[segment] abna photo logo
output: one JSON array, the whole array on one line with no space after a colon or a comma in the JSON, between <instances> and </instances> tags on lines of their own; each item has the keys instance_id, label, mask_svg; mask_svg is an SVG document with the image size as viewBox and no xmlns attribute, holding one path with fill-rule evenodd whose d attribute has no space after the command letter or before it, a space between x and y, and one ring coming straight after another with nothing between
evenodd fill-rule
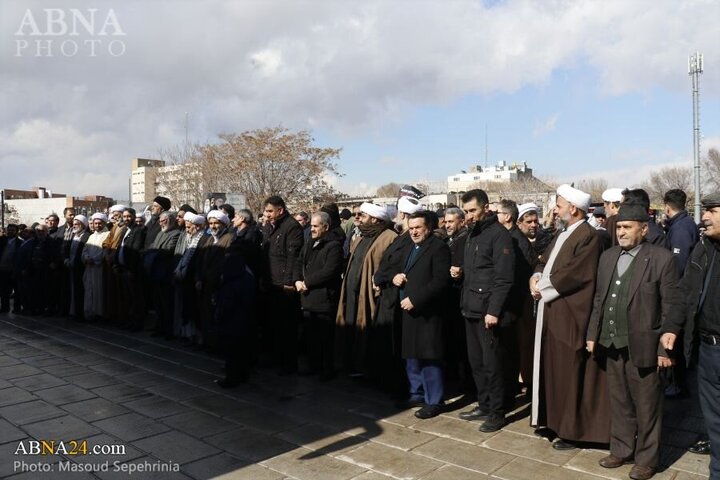
<instances>
[{"instance_id":1,"label":"abna photo logo","mask_svg":"<svg viewBox=\"0 0 720 480\"><path fill-rule=\"evenodd\" d=\"M95 8L83 10L76 9L42 8L42 13L26 10L15 33L16 39L15 56L51 57L60 56L66 57L85 56L94 57L105 55L116 57L124 55L126 51L126 45L120 37L126 36L113 9L104 12Z\"/></svg>"}]
</instances>

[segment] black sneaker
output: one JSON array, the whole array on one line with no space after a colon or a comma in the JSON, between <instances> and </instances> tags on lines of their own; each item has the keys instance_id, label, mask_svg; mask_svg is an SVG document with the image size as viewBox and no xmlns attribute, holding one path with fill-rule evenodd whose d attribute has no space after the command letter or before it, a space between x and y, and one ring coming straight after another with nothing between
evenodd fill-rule
<instances>
[{"instance_id":1,"label":"black sneaker","mask_svg":"<svg viewBox=\"0 0 720 480\"><path fill-rule=\"evenodd\" d=\"M479 426L479 431L486 433L496 432L506 425L506 421L504 416L494 415L490 415L484 423Z\"/></svg>"},{"instance_id":2,"label":"black sneaker","mask_svg":"<svg viewBox=\"0 0 720 480\"><path fill-rule=\"evenodd\" d=\"M469 421L478 420L486 420L489 414L489 413L485 411L478 406L469 411L459 413L459 418L465 420Z\"/></svg>"}]
</instances>

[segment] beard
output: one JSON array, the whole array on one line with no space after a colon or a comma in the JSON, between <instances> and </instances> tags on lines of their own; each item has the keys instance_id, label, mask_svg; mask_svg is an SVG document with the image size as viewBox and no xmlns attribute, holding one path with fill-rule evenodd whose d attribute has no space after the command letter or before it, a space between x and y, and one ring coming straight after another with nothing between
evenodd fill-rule
<instances>
[{"instance_id":1,"label":"beard","mask_svg":"<svg viewBox=\"0 0 720 480\"><path fill-rule=\"evenodd\" d=\"M564 230L568 226L570 219L571 218L564 218L560 216L558 216L555 221L555 226L557 230Z\"/></svg>"}]
</instances>

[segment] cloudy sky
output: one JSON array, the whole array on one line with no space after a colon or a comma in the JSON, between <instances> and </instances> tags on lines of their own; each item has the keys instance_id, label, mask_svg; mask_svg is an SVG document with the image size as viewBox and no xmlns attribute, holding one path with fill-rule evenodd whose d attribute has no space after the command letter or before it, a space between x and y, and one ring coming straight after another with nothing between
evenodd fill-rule
<instances>
[{"instance_id":1,"label":"cloudy sky","mask_svg":"<svg viewBox=\"0 0 720 480\"><path fill-rule=\"evenodd\" d=\"M704 149L720 145L720 3L716 0L570 0L498 1L460 0L331 1L265 0L249 1L141 0L0 1L0 188L28 188L34 184L70 194L102 193L125 200L132 157L157 157L159 149L184 142L186 111L191 141L214 141L218 133L281 125L294 129L311 129L319 146L341 147L339 188L349 193L361 193L391 181L440 180L471 165L488 162L527 162L539 177L563 180L603 177L618 187L640 182L653 168L692 163L692 118L691 85L687 72L687 56L697 50L704 54L705 72L701 77L701 123Z\"/></svg>"}]
</instances>

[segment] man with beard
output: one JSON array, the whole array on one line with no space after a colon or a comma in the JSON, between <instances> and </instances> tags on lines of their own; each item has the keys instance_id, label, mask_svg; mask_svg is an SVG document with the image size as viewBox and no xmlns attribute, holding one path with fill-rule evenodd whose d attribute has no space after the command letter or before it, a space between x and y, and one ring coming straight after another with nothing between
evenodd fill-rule
<instances>
[{"instance_id":1,"label":"man with beard","mask_svg":"<svg viewBox=\"0 0 720 480\"><path fill-rule=\"evenodd\" d=\"M136 212L131 208L126 208L122 213L122 222L125 226L121 240L113 259L113 269L120 281L119 299L118 306L120 310L119 319L122 323L122 327L134 331L142 330L144 322L144 294L140 280L142 267L142 251L145 239L145 228L135 224Z\"/></svg>"},{"instance_id":2,"label":"man with beard","mask_svg":"<svg viewBox=\"0 0 720 480\"><path fill-rule=\"evenodd\" d=\"M693 249L686 269L680 281L679 293L682 307L675 310L671 316L668 327L664 326L661 341L663 347L674 352L674 357L682 361L681 351L687 365L697 361L699 400L709 440L702 440L691 447L697 453L710 453L710 479L720 478L720 404L718 400L720 392L720 190L703 197L701 201L703 210L702 222L706 232ZM678 335L684 332L684 342Z\"/></svg>"},{"instance_id":3,"label":"man with beard","mask_svg":"<svg viewBox=\"0 0 720 480\"><path fill-rule=\"evenodd\" d=\"M105 252L104 267L105 280L104 285L105 309L104 318L110 322L116 324L124 319L118 317L122 308L119 303L120 294L122 287L122 278L117 270L112 268L114 259L118 248L127 230L125 222L123 220L123 213L126 208L124 205L118 204L110 207L109 212L109 228L110 232L103 246Z\"/></svg>"},{"instance_id":4,"label":"man with beard","mask_svg":"<svg viewBox=\"0 0 720 480\"><path fill-rule=\"evenodd\" d=\"M439 415L443 410L444 384L443 380L444 336L443 332L446 315L446 291L450 283L450 250L444 241L432 235L432 228L428 219L430 212L418 212L411 214L408 222L410 242L401 253L402 261L391 282L399 289L400 305L402 312L402 356L405 360L407 376L410 386L409 404L422 404L422 408L414 413L417 418L426 419Z\"/></svg>"},{"instance_id":5,"label":"man with beard","mask_svg":"<svg viewBox=\"0 0 720 480\"><path fill-rule=\"evenodd\" d=\"M300 320L300 300L294 284L300 279L299 258L303 243L303 230L296 220L288 214L285 202L280 196L272 196L264 201L264 217L266 222L263 228L263 250L265 263L263 285L267 298L267 323L263 333L272 338L274 349L274 358L278 363L282 374L297 372L297 353L298 327Z\"/></svg>"},{"instance_id":6,"label":"man with beard","mask_svg":"<svg viewBox=\"0 0 720 480\"><path fill-rule=\"evenodd\" d=\"M8 224L5 237L0 237L0 313L6 313L10 311L10 296L13 291L15 282L14 279L14 268L15 258L20 247L21 241L18 237L18 226L15 224Z\"/></svg>"},{"instance_id":7,"label":"man with beard","mask_svg":"<svg viewBox=\"0 0 720 480\"><path fill-rule=\"evenodd\" d=\"M478 429L485 433L497 431L505 425L505 391L503 361L505 343L500 326L503 321L508 296L513 284L514 254L511 236L498 221L498 216L488 212L488 196L483 190L473 189L462 195L463 207L467 218L472 220L473 225L466 242L462 269L451 271L451 277L463 279L461 309L465 321L468 356L476 387L478 399L477 407L459 415L463 420L485 420Z\"/></svg>"},{"instance_id":8,"label":"man with beard","mask_svg":"<svg viewBox=\"0 0 720 480\"><path fill-rule=\"evenodd\" d=\"M186 338L189 344L193 343L197 332L196 328L200 314L198 293L195 287L195 281L197 270L198 249L204 235L205 217L188 211L184 214L185 233L180 232L185 238L183 250L174 271L175 295L175 310L174 314L176 330L181 337Z\"/></svg>"},{"instance_id":9,"label":"man with beard","mask_svg":"<svg viewBox=\"0 0 720 480\"><path fill-rule=\"evenodd\" d=\"M252 212L247 209L242 209L237 211L233 220L233 225L235 228L235 239L232 244L231 249L236 250L245 257L246 263L251 269L256 280L258 280L262 271L262 253L261 249L262 243L262 233L254 219Z\"/></svg>"},{"instance_id":10,"label":"man with beard","mask_svg":"<svg viewBox=\"0 0 720 480\"><path fill-rule=\"evenodd\" d=\"M469 231L465 224L465 215L461 208L455 207L450 207L445 210L445 218L444 227L447 234L446 241L451 253L451 261L450 274L452 278L451 287L447 292L449 298L447 304L448 309L445 338L446 344L447 379L448 383L455 382L462 391L470 391L474 389L472 382L467 354L465 328L465 321L461 313L460 304L462 288L462 280L456 276L462 269L465 245Z\"/></svg>"},{"instance_id":11,"label":"man with beard","mask_svg":"<svg viewBox=\"0 0 720 480\"><path fill-rule=\"evenodd\" d=\"M81 259L84 265L83 281L84 289L84 314L85 320L93 322L97 321L102 318L104 303L103 290L104 286L103 269L103 263L104 255L103 246L109 235L109 231L106 226L108 220L106 215L102 213L94 213L91 218L93 233L91 234L82 250Z\"/></svg>"},{"instance_id":12,"label":"man with beard","mask_svg":"<svg viewBox=\"0 0 720 480\"><path fill-rule=\"evenodd\" d=\"M303 312L303 349L310 362L309 373L320 373L320 380L328 380L335 374L334 357L334 342L335 314L337 310L344 261L341 242L328 239L331 221L329 213L319 212L312 215L310 222L310 239L304 246L300 261L301 265L301 279L296 282L295 286L300 295Z\"/></svg>"},{"instance_id":13,"label":"man with beard","mask_svg":"<svg viewBox=\"0 0 720 480\"><path fill-rule=\"evenodd\" d=\"M552 239L551 235L541 228L538 213L538 207L533 203L526 203L518 206L518 216L517 225L521 232L525 235L532 246L536 257L540 257Z\"/></svg>"},{"instance_id":14,"label":"man with beard","mask_svg":"<svg viewBox=\"0 0 720 480\"><path fill-rule=\"evenodd\" d=\"M587 356L585 338L592 309L599 257L602 251L601 240L594 229L585 220L590 204L590 195L564 183L557 190L556 212L559 232L541 257L530 282L530 289L534 298L539 300L536 333L534 349L533 396L531 425L550 428L559 437L552 445L557 451L576 448L576 442L609 443L609 422L608 397L605 373L598 361Z\"/></svg>"},{"instance_id":15,"label":"man with beard","mask_svg":"<svg viewBox=\"0 0 720 480\"><path fill-rule=\"evenodd\" d=\"M363 374L366 368L367 329L372 326L377 310L376 293L373 283L373 277L378 269L384 253L398 235L392 230L390 215L385 207L366 202L360 206L359 225L360 237L351 244L351 250L343 281L336 320L337 339L336 344L343 355L342 361L344 369L352 375Z\"/></svg>"},{"instance_id":16,"label":"man with beard","mask_svg":"<svg viewBox=\"0 0 720 480\"><path fill-rule=\"evenodd\" d=\"M505 365L506 390L505 395L506 405L514 406L515 396L520 390L517 380L519 373L522 377L522 383L530 389L532 374L532 344L534 337L534 319L533 313L534 300L528 291L527 287L529 279L533 273L537 257L528 239L517 226L519 211L516 203L512 200L504 199L498 203L498 220L509 232L512 239L515 258L515 269L513 285L509 295L504 324L507 343Z\"/></svg>"},{"instance_id":17,"label":"man with beard","mask_svg":"<svg viewBox=\"0 0 720 480\"><path fill-rule=\"evenodd\" d=\"M226 251L234 239L234 235L228 229L230 222L229 216L220 210L211 210L207 216L210 235L202 237L198 244L198 266L196 276L196 288L200 293L201 300L200 305L201 320L199 328L201 341L206 348L216 348L218 344L218 327L215 322L216 314L213 299L220 287L221 278Z\"/></svg>"},{"instance_id":18,"label":"man with beard","mask_svg":"<svg viewBox=\"0 0 720 480\"><path fill-rule=\"evenodd\" d=\"M410 216L422 210L422 206L416 198L409 196L401 196L397 204L396 227L400 232L383 254L378 269L373 276L374 290L381 295L377 303L377 314L373 318L373 322L367 326L367 348L372 354L368 359L368 367L371 377L390 393L404 396L406 392L404 381L406 376L401 359L402 317L398 287L392 283L393 277L402 269L405 259L404 249L413 243L409 233L408 224Z\"/></svg>"},{"instance_id":19,"label":"man with beard","mask_svg":"<svg viewBox=\"0 0 720 480\"><path fill-rule=\"evenodd\" d=\"M73 217L70 242L64 257L64 263L69 272L70 292L69 314L72 319L79 321L83 321L84 317L84 290L83 279L85 267L82 258L82 252L91 234L88 228L88 219L83 215L77 215Z\"/></svg>"},{"instance_id":20,"label":"man with beard","mask_svg":"<svg viewBox=\"0 0 720 480\"><path fill-rule=\"evenodd\" d=\"M155 329L154 336L163 336L167 339L172 339L173 305L174 298L172 286L172 276L174 268L174 252L181 232L177 227L175 212L164 211L160 214L158 222L161 229L149 249L145 253L144 262L147 274L153 285L153 303L159 319Z\"/></svg>"},{"instance_id":21,"label":"man with beard","mask_svg":"<svg viewBox=\"0 0 720 480\"><path fill-rule=\"evenodd\" d=\"M67 315L69 310L70 294L69 272L65 266L63 261L58 261L56 269L52 270L50 279L51 287L51 299L50 308L53 313L63 317ZM64 224L57 229L55 233L50 236L54 242L58 257L62 260L66 256L73 234L73 221L75 214L75 209L71 207L67 207L63 209Z\"/></svg>"},{"instance_id":22,"label":"man with beard","mask_svg":"<svg viewBox=\"0 0 720 480\"><path fill-rule=\"evenodd\" d=\"M648 229L647 211L638 205L622 204L616 217L617 237L620 245L605 251L600 259L593 310L587 333L587 350L597 357L602 356L606 361L610 404L610 454L598 462L604 468L616 468L628 463L635 463L629 475L633 480L648 480L656 472L659 461L663 395L659 370L672 365L668 355L660 346L660 324L678 308L676 301L677 274L673 255L665 249L643 241Z\"/></svg>"}]
</instances>

